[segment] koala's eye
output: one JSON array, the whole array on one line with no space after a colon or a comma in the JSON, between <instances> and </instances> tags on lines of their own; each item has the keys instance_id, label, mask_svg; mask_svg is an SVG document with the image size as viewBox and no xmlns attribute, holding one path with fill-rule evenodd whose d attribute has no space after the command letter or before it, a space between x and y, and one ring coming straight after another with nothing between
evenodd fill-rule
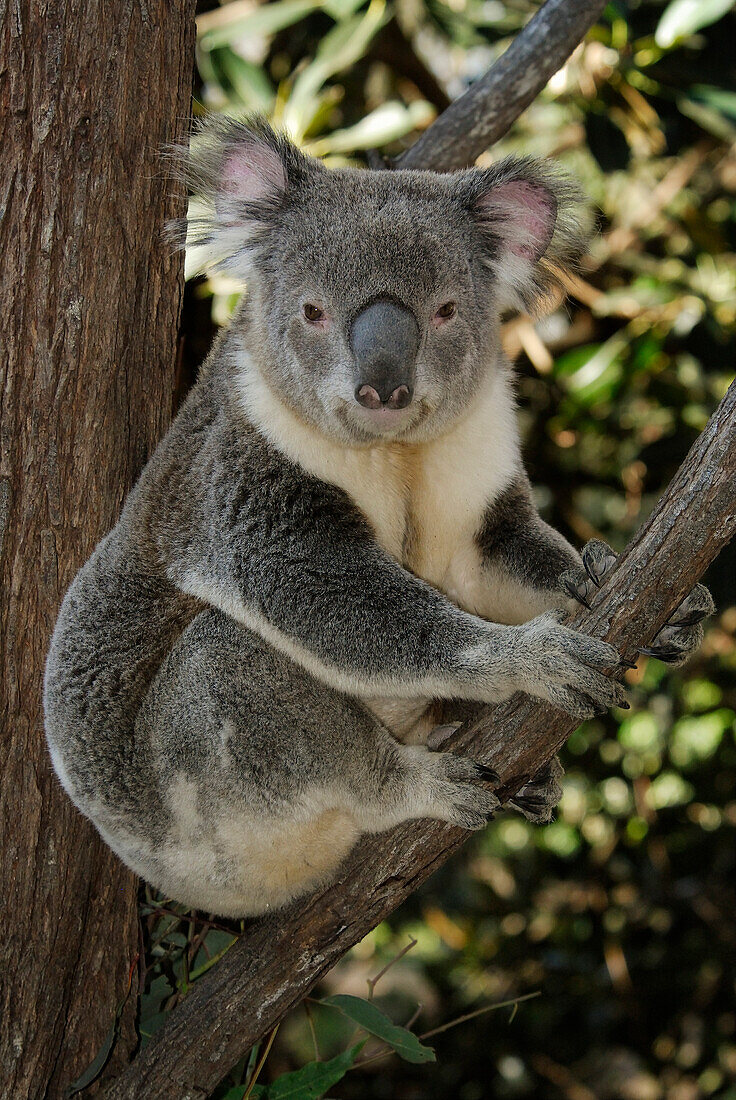
<instances>
[{"instance_id":1,"label":"koala's eye","mask_svg":"<svg viewBox=\"0 0 736 1100\"><path fill-rule=\"evenodd\" d=\"M457 306L454 301L450 301L443 304L436 312L435 316L437 320L444 321L453 317L457 311Z\"/></svg>"},{"instance_id":2,"label":"koala's eye","mask_svg":"<svg viewBox=\"0 0 736 1100\"><path fill-rule=\"evenodd\" d=\"M324 311L314 304L306 303L303 307L303 312L305 319L311 323L320 323L325 317Z\"/></svg>"}]
</instances>

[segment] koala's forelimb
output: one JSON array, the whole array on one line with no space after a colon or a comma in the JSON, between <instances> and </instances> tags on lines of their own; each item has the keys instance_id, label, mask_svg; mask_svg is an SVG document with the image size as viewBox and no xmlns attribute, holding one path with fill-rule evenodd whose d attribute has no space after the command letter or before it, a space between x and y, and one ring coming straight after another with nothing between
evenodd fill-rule
<instances>
[{"instance_id":1,"label":"koala's forelimb","mask_svg":"<svg viewBox=\"0 0 736 1100\"><path fill-rule=\"evenodd\" d=\"M185 523L212 538L188 538L185 558L169 560L167 574L180 588L220 609L271 642L314 675L339 690L360 696L436 697L498 702L522 688L583 715L622 699L621 688L600 672L617 666L618 656L611 647L565 629L551 614L532 622L511 626L488 622L461 610L445 596L406 570L381 550L363 517L338 488L310 479L256 442L259 453L246 470L228 467L226 457L232 442L226 435L218 465L224 475L213 475L207 502L209 512ZM262 506L266 486L280 504L274 511ZM550 582L556 559L540 545L540 557L548 562ZM559 604L562 594L549 586L549 592ZM218 517L233 517L228 524Z\"/></svg>"}]
</instances>

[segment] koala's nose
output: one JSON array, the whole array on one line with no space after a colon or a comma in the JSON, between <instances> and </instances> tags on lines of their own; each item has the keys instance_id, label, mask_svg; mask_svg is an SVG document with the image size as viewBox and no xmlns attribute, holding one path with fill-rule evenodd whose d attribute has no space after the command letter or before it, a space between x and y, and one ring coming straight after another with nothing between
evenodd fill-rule
<instances>
[{"instance_id":1,"label":"koala's nose","mask_svg":"<svg viewBox=\"0 0 736 1100\"><path fill-rule=\"evenodd\" d=\"M402 409L409 405L412 399L414 387L415 359L419 346L419 327L413 313L407 308L391 301L380 300L363 309L353 320L350 330L350 344L355 360L355 398L363 406L370 409L378 409L384 406L391 409Z\"/></svg>"},{"instance_id":2,"label":"koala's nose","mask_svg":"<svg viewBox=\"0 0 736 1100\"><path fill-rule=\"evenodd\" d=\"M359 404L370 409L379 409L384 405L391 409L403 409L411 403L412 391L406 384L399 385L385 400L381 397L377 390L366 383L361 386L356 387L355 396Z\"/></svg>"}]
</instances>

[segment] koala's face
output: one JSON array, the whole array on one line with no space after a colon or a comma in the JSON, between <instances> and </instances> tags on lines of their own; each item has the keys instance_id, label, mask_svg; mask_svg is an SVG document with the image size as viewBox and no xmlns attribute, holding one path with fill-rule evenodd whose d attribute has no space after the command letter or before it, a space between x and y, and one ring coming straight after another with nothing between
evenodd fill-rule
<instances>
[{"instance_id":1,"label":"koala's face","mask_svg":"<svg viewBox=\"0 0 736 1100\"><path fill-rule=\"evenodd\" d=\"M384 440L422 440L440 433L468 409L488 372L494 370L499 351L498 321L501 310L515 304L531 306L543 287L545 271L538 261L549 251L563 202L573 196L529 161L505 162L496 169L443 175L426 172L341 170L329 171L262 125L221 123L195 166L194 183L209 196L214 212L201 227L201 237L219 260L244 275L248 283L247 307L235 323L248 326L247 343L266 382L290 408L328 434L358 447ZM576 243L568 228L561 246L570 252Z\"/></svg>"}]
</instances>

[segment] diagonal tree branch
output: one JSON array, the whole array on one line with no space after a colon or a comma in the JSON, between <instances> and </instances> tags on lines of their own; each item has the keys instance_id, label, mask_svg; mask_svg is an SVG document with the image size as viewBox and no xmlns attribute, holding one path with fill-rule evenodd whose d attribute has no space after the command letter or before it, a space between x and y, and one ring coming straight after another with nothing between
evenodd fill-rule
<instances>
[{"instance_id":1,"label":"diagonal tree branch","mask_svg":"<svg viewBox=\"0 0 736 1100\"><path fill-rule=\"evenodd\" d=\"M395 160L393 167L447 171L471 165L482 152L507 133L513 123L560 68L596 21L605 6L605 0L547 0L540 9L486 74L472 85L464 95L450 105L407 151Z\"/></svg>"},{"instance_id":2,"label":"diagonal tree branch","mask_svg":"<svg viewBox=\"0 0 736 1100\"><path fill-rule=\"evenodd\" d=\"M107 1091L108 1100L203 1100L238 1059L303 997L349 948L380 922L465 842L469 834L458 828L422 820L363 841L346 862L338 882L280 912L253 922L216 968L202 978L132 1066ZM734 383L686 458L675 479L602 588L591 611L581 612L573 621L578 628L614 642L627 656L648 642L736 531L736 387ZM555 754L573 730L573 719L547 705L518 694L506 704L487 710L471 729L461 730L452 743L494 767L502 777L502 793L508 797Z\"/></svg>"}]
</instances>

